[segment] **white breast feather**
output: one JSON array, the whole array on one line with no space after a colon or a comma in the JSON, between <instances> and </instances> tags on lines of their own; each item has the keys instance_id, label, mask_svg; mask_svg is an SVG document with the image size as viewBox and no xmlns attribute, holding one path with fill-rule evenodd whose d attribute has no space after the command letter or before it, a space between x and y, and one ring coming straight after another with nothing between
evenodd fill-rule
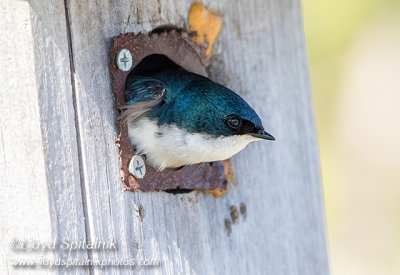
<instances>
[{"instance_id":1,"label":"white breast feather","mask_svg":"<svg viewBox=\"0 0 400 275\"><path fill-rule=\"evenodd\" d=\"M144 116L142 116L128 124L128 134L131 140L132 144L136 146L137 153L142 154L146 154L146 160L150 165L159 170L202 162L208 162L227 159L234 155L246 147L251 142L260 139L247 135L221 136L216 138L208 134L190 134L174 125L163 125L159 126L153 121Z\"/></svg>"}]
</instances>

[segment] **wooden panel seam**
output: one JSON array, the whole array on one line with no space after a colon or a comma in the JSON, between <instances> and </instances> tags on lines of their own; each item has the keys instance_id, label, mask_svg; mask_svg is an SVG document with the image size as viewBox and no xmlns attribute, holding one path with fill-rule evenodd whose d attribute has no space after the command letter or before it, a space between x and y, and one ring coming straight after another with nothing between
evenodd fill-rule
<instances>
[{"instance_id":1,"label":"wooden panel seam","mask_svg":"<svg viewBox=\"0 0 400 275\"><path fill-rule=\"evenodd\" d=\"M87 206L87 200L85 184L85 178L83 166L82 153L82 145L79 121L77 101L76 87L75 82L75 71L73 51L72 42L70 15L68 1L64 0L65 18L66 27L67 35L68 49L70 69L71 81L71 85L74 116L74 121L76 133L76 138L78 155L79 171L80 185L82 205L84 220L85 238L87 243L91 241L90 232L89 222L89 218ZM92 252L90 249L86 249L87 254L89 259L93 259ZM89 274L94 274L93 266L88 265Z\"/></svg>"}]
</instances>

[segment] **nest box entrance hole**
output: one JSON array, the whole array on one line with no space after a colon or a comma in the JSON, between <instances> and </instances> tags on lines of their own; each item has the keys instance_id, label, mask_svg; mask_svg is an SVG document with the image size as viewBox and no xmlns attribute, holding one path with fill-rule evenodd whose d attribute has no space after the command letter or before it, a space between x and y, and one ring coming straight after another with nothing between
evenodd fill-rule
<instances>
[{"instance_id":1,"label":"nest box entrance hole","mask_svg":"<svg viewBox=\"0 0 400 275\"><path fill-rule=\"evenodd\" d=\"M129 75L144 75L161 71L171 69L180 69L181 67L175 63L170 59L166 56L161 54L152 54L147 56L142 60L141 60L139 64L133 68Z\"/></svg>"},{"instance_id":2,"label":"nest box entrance hole","mask_svg":"<svg viewBox=\"0 0 400 275\"><path fill-rule=\"evenodd\" d=\"M136 35L132 33L124 34L114 37L111 52L112 63L110 69L114 79L113 86L116 96L116 107L125 105L124 93L126 80L130 74L141 75L164 70L181 68L202 75L206 75L205 66L208 63L203 60L197 45L191 41L189 33L183 30L157 29L152 33ZM166 170L158 172L147 164L146 168L147 172L143 178L135 178L129 171L129 164L135 153L129 138L126 121L118 121L117 124L120 130L120 134L117 141L120 151L121 179L125 184L127 190L134 191L166 191L170 193L185 193L195 190L210 192L216 195L224 194L228 189L228 184L231 167L229 161L221 162L205 163L186 166L176 171ZM132 61L130 70L124 70L117 66L119 55L123 51L126 58L126 53L131 56Z\"/></svg>"}]
</instances>

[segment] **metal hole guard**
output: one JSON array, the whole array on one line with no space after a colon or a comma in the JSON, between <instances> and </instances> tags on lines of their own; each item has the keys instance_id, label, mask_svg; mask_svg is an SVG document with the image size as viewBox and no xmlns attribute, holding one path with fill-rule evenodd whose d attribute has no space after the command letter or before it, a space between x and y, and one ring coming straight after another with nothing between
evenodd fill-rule
<instances>
[{"instance_id":1,"label":"metal hole guard","mask_svg":"<svg viewBox=\"0 0 400 275\"><path fill-rule=\"evenodd\" d=\"M126 34L122 34L113 38L111 52L110 51L111 59L110 71L113 77L113 89L116 95L116 105L117 107L125 104L124 91L126 79L132 69L139 64L141 60L150 55L156 54L160 54L164 55L178 65L189 71L206 76L205 68L208 64L208 59L201 49L189 38L194 35L184 30L170 30L159 33L136 34L130 33ZM115 142L119 148L121 180L125 185L125 189L131 191L158 191L176 189L190 189L203 191L207 193L213 193L216 197L226 193L229 187L228 183L233 173L230 161L224 161L187 166L177 171L167 171L158 172L148 165L145 176L141 179L132 175L129 171L129 165L135 153L128 135L127 123L119 119L116 124L119 127L120 133ZM126 58L129 54L123 50L128 50L132 57L131 67L125 71L127 62ZM117 59L122 57L122 61ZM122 70L118 68L122 66Z\"/></svg>"}]
</instances>

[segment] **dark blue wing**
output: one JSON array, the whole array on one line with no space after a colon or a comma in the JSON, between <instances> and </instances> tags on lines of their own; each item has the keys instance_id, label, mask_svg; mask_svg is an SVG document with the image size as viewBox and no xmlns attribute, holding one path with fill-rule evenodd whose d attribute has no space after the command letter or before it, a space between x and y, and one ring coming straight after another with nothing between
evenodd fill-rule
<instances>
[{"instance_id":1,"label":"dark blue wing","mask_svg":"<svg viewBox=\"0 0 400 275\"><path fill-rule=\"evenodd\" d=\"M133 76L129 76L126 83L124 94L126 104L118 106L117 107L121 112L119 119L124 120L130 122L151 110L151 109L162 101L166 91L165 84L161 81L151 77Z\"/></svg>"},{"instance_id":2,"label":"dark blue wing","mask_svg":"<svg viewBox=\"0 0 400 275\"><path fill-rule=\"evenodd\" d=\"M124 93L125 99L126 104L131 104L142 101L147 101L156 99L160 99L164 96L165 92L165 86L163 82L154 78L150 77L134 76L129 76L127 80Z\"/></svg>"}]
</instances>

